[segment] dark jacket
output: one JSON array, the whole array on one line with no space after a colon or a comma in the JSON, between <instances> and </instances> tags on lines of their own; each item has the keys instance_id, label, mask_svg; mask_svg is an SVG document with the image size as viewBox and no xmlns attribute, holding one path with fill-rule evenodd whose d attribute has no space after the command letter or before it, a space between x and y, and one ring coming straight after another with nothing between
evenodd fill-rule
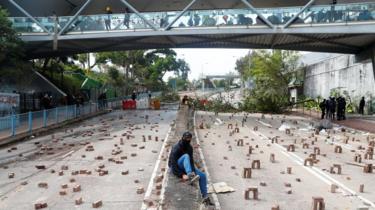
<instances>
[{"instance_id":1,"label":"dark jacket","mask_svg":"<svg viewBox=\"0 0 375 210\"><path fill-rule=\"evenodd\" d=\"M168 164L172 171L174 175L181 178L182 176L185 172L184 171L179 169L178 164L178 160L182 155L187 154L188 154L190 158L190 162L193 173L195 171L193 155L193 149L191 145L190 144L186 147L183 146L182 141L181 139L180 141L175 144L172 148L170 155Z\"/></svg>"}]
</instances>

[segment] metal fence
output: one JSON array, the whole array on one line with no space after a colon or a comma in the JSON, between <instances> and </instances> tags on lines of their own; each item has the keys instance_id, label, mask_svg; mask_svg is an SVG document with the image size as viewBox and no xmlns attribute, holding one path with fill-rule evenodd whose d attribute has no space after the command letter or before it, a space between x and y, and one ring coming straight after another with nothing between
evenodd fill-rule
<instances>
[{"instance_id":1,"label":"metal fence","mask_svg":"<svg viewBox=\"0 0 375 210\"><path fill-rule=\"evenodd\" d=\"M81 105L76 105L62 106L50 109L19 114L15 114L2 117L0 117L0 139L2 139L13 136L23 133L30 133L37 129L42 128L77 118L91 114L96 113L102 110L109 109L118 109L122 107L122 101L126 100L131 98L131 96L126 96L124 97L108 99L104 101L87 102ZM147 93L137 94L137 100L140 106L139 107L140 109L144 109L148 108L148 97L149 97ZM152 97L160 96L161 92L153 92Z\"/></svg>"},{"instance_id":2,"label":"metal fence","mask_svg":"<svg viewBox=\"0 0 375 210\"><path fill-rule=\"evenodd\" d=\"M81 105L76 105L62 106L50 109L26 113L9 115L4 117L0 117L0 139L1 139L17 135L23 133L31 132L34 130L45 127L60 123L65 121L70 120L98 112L105 109L116 109L122 107L122 100L127 98L118 98L108 99L107 101L95 102L87 102Z\"/></svg>"}]
</instances>

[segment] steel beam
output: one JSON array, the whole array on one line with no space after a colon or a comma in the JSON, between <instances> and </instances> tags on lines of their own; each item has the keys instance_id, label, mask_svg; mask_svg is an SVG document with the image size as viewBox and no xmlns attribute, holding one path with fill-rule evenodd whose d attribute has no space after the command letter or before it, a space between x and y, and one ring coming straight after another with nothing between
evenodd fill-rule
<instances>
[{"instance_id":1,"label":"steel beam","mask_svg":"<svg viewBox=\"0 0 375 210\"><path fill-rule=\"evenodd\" d=\"M363 50L360 47L348 44L342 43L337 42L325 39L321 39L309 36L300 34L289 34L292 36L303 38L311 40L315 42L321 42L334 45L338 45L338 46L347 48L351 50L358 51Z\"/></svg>"},{"instance_id":2,"label":"steel beam","mask_svg":"<svg viewBox=\"0 0 375 210\"><path fill-rule=\"evenodd\" d=\"M286 28L296 20L299 16L301 14L315 2L315 0L310 0L299 12L286 23L285 24L283 27L284 28Z\"/></svg>"},{"instance_id":3,"label":"steel beam","mask_svg":"<svg viewBox=\"0 0 375 210\"><path fill-rule=\"evenodd\" d=\"M275 28L275 26L269 21L259 12L246 0L242 0L242 1L246 6L250 8L250 10L251 10L258 15L259 18L263 21L271 28Z\"/></svg>"},{"instance_id":4,"label":"steel beam","mask_svg":"<svg viewBox=\"0 0 375 210\"><path fill-rule=\"evenodd\" d=\"M182 47L188 45L201 45L213 43L218 42L224 42L232 44L238 46L238 45L245 46L250 46L248 45L254 46L266 48L267 46L268 45L248 42L244 42L232 40L235 39L250 36L256 36L254 35L236 35L234 36L225 37L221 38L204 37L200 37L202 41L187 43L182 44L178 45L178 47Z\"/></svg>"},{"instance_id":5,"label":"steel beam","mask_svg":"<svg viewBox=\"0 0 375 210\"><path fill-rule=\"evenodd\" d=\"M125 0L122 0L120 1L124 4L132 11L144 21L145 21L146 24L150 26L153 30L157 31L158 29L151 23L137 10L130 4Z\"/></svg>"},{"instance_id":6,"label":"steel beam","mask_svg":"<svg viewBox=\"0 0 375 210\"><path fill-rule=\"evenodd\" d=\"M134 38L123 40L116 41L109 44L107 43L99 47L93 48L93 51L97 51L98 50L103 51L101 50L109 49L115 46L126 43L131 43L129 42L133 43L140 40L148 38L149 37L134 37Z\"/></svg>"},{"instance_id":7,"label":"steel beam","mask_svg":"<svg viewBox=\"0 0 375 210\"><path fill-rule=\"evenodd\" d=\"M169 30L174 23L183 15L185 14L187 10L191 8L191 7L196 1L197 0L193 0L183 9L184 10L180 12L175 19L174 19L163 29L165 30Z\"/></svg>"},{"instance_id":8,"label":"steel beam","mask_svg":"<svg viewBox=\"0 0 375 210\"><path fill-rule=\"evenodd\" d=\"M173 39L169 36L165 36L165 39L171 44L173 48L177 46L176 45L175 41L173 41Z\"/></svg>"},{"instance_id":9,"label":"steel beam","mask_svg":"<svg viewBox=\"0 0 375 210\"><path fill-rule=\"evenodd\" d=\"M58 34L58 36L62 35L68 27L70 27L73 22L74 22L77 17L88 5L92 0L87 0L85 4L81 7L73 17L61 30Z\"/></svg>"},{"instance_id":10,"label":"steel beam","mask_svg":"<svg viewBox=\"0 0 375 210\"><path fill-rule=\"evenodd\" d=\"M275 44L275 42L277 35L276 34L273 34L271 40L270 47L272 50Z\"/></svg>"},{"instance_id":11,"label":"steel beam","mask_svg":"<svg viewBox=\"0 0 375 210\"><path fill-rule=\"evenodd\" d=\"M48 35L49 35L53 34L47 29L37 20L25 10L13 0L7 0L12 4L20 11L33 21L35 23L42 28L42 30L48 33Z\"/></svg>"},{"instance_id":12,"label":"steel beam","mask_svg":"<svg viewBox=\"0 0 375 210\"><path fill-rule=\"evenodd\" d=\"M314 41L310 39L306 40L290 43L277 44L273 46L280 47L295 45L306 44L311 43ZM342 35L332 37L324 38L325 41L333 40L338 39L354 37L360 36L357 34L340 34ZM294 35L296 35L295 33Z\"/></svg>"}]
</instances>

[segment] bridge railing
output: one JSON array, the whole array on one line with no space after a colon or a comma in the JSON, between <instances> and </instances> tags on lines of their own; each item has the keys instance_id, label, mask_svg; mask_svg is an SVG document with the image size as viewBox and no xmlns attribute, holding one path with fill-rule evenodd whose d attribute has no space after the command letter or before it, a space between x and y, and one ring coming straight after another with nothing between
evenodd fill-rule
<instances>
[{"instance_id":1,"label":"bridge railing","mask_svg":"<svg viewBox=\"0 0 375 210\"><path fill-rule=\"evenodd\" d=\"M294 22L294 24L302 24L307 25L333 23L339 23L362 22L375 20L375 2L369 2L367 3L339 4L333 5L313 5L303 12L299 16ZM250 9L216 9L214 10L198 10L188 11L175 22L171 27L174 28L197 27L245 26L249 27L254 26L264 25L261 19ZM138 30L152 29L147 23L136 14L132 13L126 14L116 14L82 15L77 17L69 28L64 33L97 31ZM256 9L269 21L276 26L285 24L303 8L301 7L285 7L281 8L262 8ZM157 12L141 13L155 28L162 29L169 25L169 23L179 15L180 11L169 11L167 12ZM21 33L45 33L42 28L35 23L28 17L10 17L14 29ZM71 16L62 16L58 17L35 17L45 28L51 32L55 30L60 31L73 17Z\"/></svg>"}]
</instances>

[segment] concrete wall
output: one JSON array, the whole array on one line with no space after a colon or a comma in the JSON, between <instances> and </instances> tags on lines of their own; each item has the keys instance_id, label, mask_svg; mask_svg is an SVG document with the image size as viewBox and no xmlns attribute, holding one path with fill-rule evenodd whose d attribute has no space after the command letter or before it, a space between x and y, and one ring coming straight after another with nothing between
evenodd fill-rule
<instances>
[{"instance_id":1,"label":"concrete wall","mask_svg":"<svg viewBox=\"0 0 375 210\"><path fill-rule=\"evenodd\" d=\"M306 66L306 70L304 84L304 94L309 97L315 98L319 96L326 98L329 97L331 90L339 87L341 91L348 91L349 95L354 99L363 96L367 98L371 95L375 97L375 82L373 73L373 69L371 61L360 63L354 63L354 55L341 55Z\"/></svg>"},{"instance_id":2,"label":"concrete wall","mask_svg":"<svg viewBox=\"0 0 375 210\"><path fill-rule=\"evenodd\" d=\"M22 79L24 80L28 80L28 82L26 83L20 82L12 83L8 83L10 82L0 80L0 92L5 92L12 93L13 91L20 92L28 93L41 92L49 92L53 95L57 97L61 97L66 95L66 94L40 74L41 73L36 72L32 72L32 73L28 75L23 75L26 77Z\"/></svg>"}]
</instances>

